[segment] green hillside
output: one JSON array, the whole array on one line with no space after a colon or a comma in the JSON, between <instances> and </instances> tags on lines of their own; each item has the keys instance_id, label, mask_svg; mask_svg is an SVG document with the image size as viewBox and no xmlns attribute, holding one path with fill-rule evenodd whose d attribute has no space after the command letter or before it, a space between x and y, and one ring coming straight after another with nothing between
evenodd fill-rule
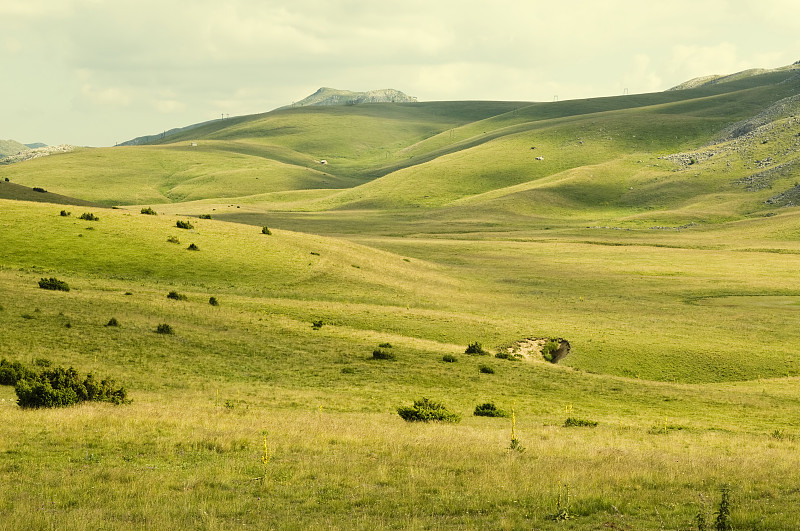
<instances>
[{"instance_id":1,"label":"green hillside","mask_svg":"<svg viewBox=\"0 0 800 531\"><path fill-rule=\"evenodd\" d=\"M0 159L6 156L18 153L18 152L27 150L29 148L27 146L14 140L0 140Z\"/></svg>"},{"instance_id":2,"label":"green hillside","mask_svg":"<svg viewBox=\"0 0 800 531\"><path fill-rule=\"evenodd\" d=\"M63 408L22 409L13 385L0 385L0 492L0 526L12 529L221 529L233 527L327 529L711 529L727 500L733 529L781 530L796 527L800 391L800 287L800 69L796 65L773 71L751 71L666 92L553 103L463 102L372 104L297 108L201 124L150 145L85 149L0 167L0 382L8 383L10 362L40 371L61 365L124 385L131 404L91 402ZM459 422L405 422L397 411L425 398L441 403L461 418ZM548 362L543 346L569 342L569 353L557 363ZM507 415L494 418L473 414L488 402ZM41 289L41 282L64 281L70 291Z\"/></svg>"}]
</instances>

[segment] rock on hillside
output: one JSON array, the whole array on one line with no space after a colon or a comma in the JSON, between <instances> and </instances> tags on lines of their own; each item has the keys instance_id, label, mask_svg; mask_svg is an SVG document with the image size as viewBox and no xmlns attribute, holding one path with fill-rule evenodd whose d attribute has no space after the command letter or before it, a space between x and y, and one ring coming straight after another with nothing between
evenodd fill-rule
<instances>
[{"instance_id":1,"label":"rock on hillside","mask_svg":"<svg viewBox=\"0 0 800 531\"><path fill-rule=\"evenodd\" d=\"M23 145L23 150L17 152L4 158L0 158L0 165L5 165L24 161L54 154L69 152L75 150L74 146L65 144L57 146L49 146L33 149L29 149Z\"/></svg>"},{"instance_id":2,"label":"rock on hillside","mask_svg":"<svg viewBox=\"0 0 800 531\"><path fill-rule=\"evenodd\" d=\"M800 70L800 60L790 65L773 69L751 69L728 75L711 75L699 77L686 81L669 89L669 91L691 89L739 80L750 77L767 73L790 70Z\"/></svg>"},{"instance_id":3,"label":"rock on hillside","mask_svg":"<svg viewBox=\"0 0 800 531\"><path fill-rule=\"evenodd\" d=\"M290 107L295 107L329 105L346 105L368 103L373 103L416 102L418 98L409 96L400 91L393 89L387 89L375 90L364 92L356 92L323 87L318 90L313 94L294 104Z\"/></svg>"}]
</instances>

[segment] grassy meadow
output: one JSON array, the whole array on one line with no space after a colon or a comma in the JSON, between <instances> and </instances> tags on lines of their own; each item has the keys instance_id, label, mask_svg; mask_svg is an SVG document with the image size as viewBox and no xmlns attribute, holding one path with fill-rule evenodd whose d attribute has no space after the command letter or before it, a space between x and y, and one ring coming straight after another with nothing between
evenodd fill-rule
<instances>
[{"instance_id":1,"label":"grassy meadow","mask_svg":"<svg viewBox=\"0 0 800 531\"><path fill-rule=\"evenodd\" d=\"M150 146L86 149L0 168L0 358L35 366L46 362L113 379L128 390L129 404L88 403L59 409L20 409L13 387L0 385L0 529L453 529L712 529L727 491L733 529L794 530L800 494L800 326L800 212L794 204L800 125L793 106L774 106L797 92L796 68L688 90L551 104L462 102L289 109L206 124ZM565 338L572 352L556 365L537 355L514 361L493 356L526 338ZM408 423L396 410L426 396L462 416L459 423ZM725 132L766 111L769 120L729 139ZM474 417L476 405L492 402L514 417ZM39 289L38 280L52 276L69 283L69 292ZM489 352L482 356L464 353L476 341ZM20 187L46 187L46 195ZM174 334L155 332L168 323Z\"/></svg>"}]
</instances>

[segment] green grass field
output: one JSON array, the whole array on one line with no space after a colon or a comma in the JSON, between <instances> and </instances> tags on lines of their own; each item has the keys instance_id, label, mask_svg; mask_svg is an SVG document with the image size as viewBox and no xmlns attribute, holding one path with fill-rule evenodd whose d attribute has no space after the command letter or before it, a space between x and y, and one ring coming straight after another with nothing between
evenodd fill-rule
<instances>
[{"instance_id":1,"label":"green grass field","mask_svg":"<svg viewBox=\"0 0 800 531\"><path fill-rule=\"evenodd\" d=\"M689 90L552 104L466 102L302 108L206 124L152 146L81 150L0 168L0 241L0 357L33 366L44 361L113 379L127 389L131 404L88 403L61 409L20 409L12 386L0 386L0 529L270 528L291 529L687 529L714 528L724 488L729 490L733 529L794 529L799 495L800 321L800 211L794 204L800 124L789 96L798 92L794 68ZM555 366L536 354L517 362L493 356L525 338L565 338L571 353ZM459 423L406 423L396 409L424 396L441 402L463 417ZM767 124L718 143L715 138L769 108ZM475 406L488 402L514 414L514 419L472 416ZM41 290L37 281L52 276L69 283L70 292ZM76 200L68 207L32 186ZM483 344L489 355L465 354L474 341ZM598 423L593 427L565 427L568 418ZM155 333L160 324L170 324L174 335ZM378 347L395 359L374 359Z\"/></svg>"}]
</instances>

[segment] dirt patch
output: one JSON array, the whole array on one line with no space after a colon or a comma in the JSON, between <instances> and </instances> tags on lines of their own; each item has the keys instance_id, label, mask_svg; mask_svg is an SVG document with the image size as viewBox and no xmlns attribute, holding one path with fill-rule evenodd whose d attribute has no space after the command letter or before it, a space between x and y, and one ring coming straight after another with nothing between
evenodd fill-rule
<instances>
[{"instance_id":1,"label":"dirt patch","mask_svg":"<svg viewBox=\"0 0 800 531\"><path fill-rule=\"evenodd\" d=\"M550 363L557 363L569 354L571 349L570 343L566 339L560 338L527 338L515 342L500 351L506 353L510 357L533 362L545 362L549 361L542 355L546 345L552 341L558 343L558 348L550 353L551 357Z\"/></svg>"}]
</instances>

